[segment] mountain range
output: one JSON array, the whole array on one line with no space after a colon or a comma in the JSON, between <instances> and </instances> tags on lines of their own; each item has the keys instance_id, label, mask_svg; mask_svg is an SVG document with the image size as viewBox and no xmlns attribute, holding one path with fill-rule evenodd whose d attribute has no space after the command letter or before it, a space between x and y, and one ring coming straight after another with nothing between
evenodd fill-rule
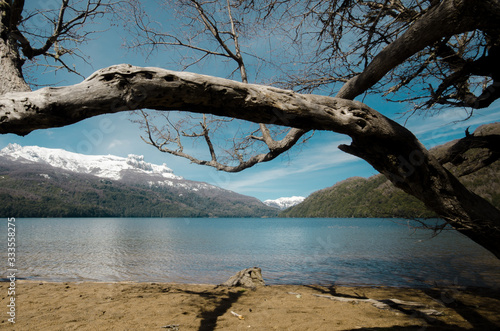
<instances>
[{"instance_id":1,"label":"mountain range","mask_svg":"<svg viewBox=\"0 0 500 331\"><path fill-rule=\"evenodd\" d=\"M277 215L277 209L269 207L256 198L243 195L206 183L187 180L174 174L172 170L165 165L157 165L145 162L143 156L130 155L126 158L110 155L86 155L74 153L59 149L51 149L34 146L22 147L16 144L11 144L0 151L0 217L169 217L268 217Z\"/></svg>"},{"instance_id":2,"label":"mountain range","mask_svg":"<svg viewBox=\"0 0 500 331\"><path fill-rule=\"evenodd\" d=\"M437 216L425 207L423 203L393 186L383 175L379 174L368 178L352 177L309 195L303 202L281 212L279 217L401 217L406 218L433 217ZM466 130L466 137L433 148L429 151L441 164L457 177L470 190L492 203L495 207L500 208L500 123L493 123L480 126L471 134Z\"/></svg>"},{"instance_id":3,"label":"mountain range","mask_svg":"<svg viewBox=\"0 0 500 331\"><path fill-rule=\"evenodd\" d=\"M22 147L14 143L0 150L0 217L251 217L398 217L411 218L436 216L418 200L396 188L383 175L376 175L369 178L351 177L328 188L313 193L308 197L291 197L262 201L205 183L187 180L177 175L166 165L157 165L146 162L142 156L130 155L126 158L109 155L92 156L79 154L57 149L50 149L33 146ZM434 148L430 151L442 164L462 181L468 188L500 208L500 122L481 126L471 134L466 131L466 137Z\"/></svg>"},{"instance_id":4,"label":"mountain range","mask_svg":"<svg viewBox=\"0 0 500 331\"><path fill-rule=\"evenodd\" d=\"M271 199L263 201L264 203L265 204L271 207L277 208L281 210L285 210L286 209L296 205L304 201L305 197L299 196L293 196L291 197L282 197L277 199L271 200Z\"/></svg>"}]
</instances>

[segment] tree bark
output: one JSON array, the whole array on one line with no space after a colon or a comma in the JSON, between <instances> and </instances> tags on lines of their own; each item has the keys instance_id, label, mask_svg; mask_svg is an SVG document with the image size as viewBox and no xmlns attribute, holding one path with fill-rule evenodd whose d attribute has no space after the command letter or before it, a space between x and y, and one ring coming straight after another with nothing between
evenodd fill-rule
<instances>
[{"instance_id":1,"label":"tree bark","mask_svg":"<svg viewBox=\"0 0 500 331\"><path fill-rule=\"evenodd\" d=\"M1 74L0 85L0 96L11 91L30 91L30 87L25 81L22 72L23 61L20 57L16 43L9 32L10 32L10 26L14 20L16 22L16 17L20 15L16 9L8 10L0 7L0 70Z\"/></svg>"},{"instance_id":2,"label":"tree bark","mask_svg":"<svg viewBox=\"0 0 500 331\"><path fill-rule=\"evenodd\" d=\"M410 131L360 102L317 95L307 95L271 87L244 83L208 76L184 72L178 72L157 68L144 68L127 65L117 65L97 71L81 83L72 86L44 88L33 92L10 92L0 97L0 133L14 133L24 135L34 130L67 125L97 115L144 108L160 110L178 110L232 117L257 123L276 124L306 130L327 130L349 135L352 139L352 144L339 146L344 151L362 158L387 177L398 187L418 198L455 228L500 258L500 211L483 199L468 190L432 156Z\"/></svg>"}]
</instances>

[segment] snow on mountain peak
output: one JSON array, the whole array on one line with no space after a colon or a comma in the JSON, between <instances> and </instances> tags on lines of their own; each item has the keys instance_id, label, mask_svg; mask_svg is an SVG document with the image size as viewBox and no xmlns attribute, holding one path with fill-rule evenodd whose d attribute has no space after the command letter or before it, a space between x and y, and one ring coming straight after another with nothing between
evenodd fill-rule
<instances>
[{"instance_id":1,"label":"snow on mountain peak","mask_svg":"<svg viewBox=\"0 0 500 331\"><path fill-rule=\"evenodd\" d=\"M160 175L165 178L174 179L182 179L182 177L174 175L172 169L168 168L166 164L160 165L151 164L144 161L144 156L131 154L126 158L110 155L87 155L79 154L59 149L51 149L35 146L27 146L23 147L17 144L10 144L0 151L0 156L6 157L12 160L18 160L22 162L33 163L46 163L54 167L66 170L80 173L91 174L99 177L117 180L122 179L122 170L131 170L143 173Z\"/></svg>"},{"instance_id":2,"label":"snow on mountain peak","mask_svg":"<svg viewBox=\"0 0 500 331\"><path fill-rule=\"evenodd\" d=\"M282 210L283 210L298 204L304 201L305 197L299 196L294 196L290 197L283 197L273 200L267 200L263 201L263 203L271 207L278 208Z\"/></svg>"}]
</instances>

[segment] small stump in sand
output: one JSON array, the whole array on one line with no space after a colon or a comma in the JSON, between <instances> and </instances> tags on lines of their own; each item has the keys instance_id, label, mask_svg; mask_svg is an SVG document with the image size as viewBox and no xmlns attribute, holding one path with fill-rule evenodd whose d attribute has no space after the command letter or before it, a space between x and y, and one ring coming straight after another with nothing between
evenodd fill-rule
<instances>
[{"instance_id":1,"label":"small stump in sand","mask_svg":"<svg viewBox=\"0 0 500 331\"><path fill-rule=\"evenodd\" d=\"M240 271L231 277L225 282L219 285L229 287L238 286L255 289L257 286L261 286L265 285L261 272L261 268L255 267L252 268L248 268Z\"/></svg>"}]
</instances>

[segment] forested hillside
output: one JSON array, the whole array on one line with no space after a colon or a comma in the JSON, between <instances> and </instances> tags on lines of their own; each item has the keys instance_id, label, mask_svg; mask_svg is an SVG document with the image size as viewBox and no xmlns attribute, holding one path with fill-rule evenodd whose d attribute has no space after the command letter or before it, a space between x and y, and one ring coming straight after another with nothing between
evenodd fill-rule
<instances>
[{"instance_id":1,"label":"forested hillside","mask_svg":"<svg viewBox=\"0 0 500 331\"><path fill-rule=\"evenodd\" d=\"M333 186L313 193L303 202L280 213L281 217L402 217L406 218L427 217L434 217L435 214L426 209L422 202L396 188L383 175L376 175L369 178L354 177L338 183ZM476 131L463 139L450 142L430 150L433 154L442 164L462 181L470 190L486 199L500 209L500 123L494 123L479 127Z\"/></svg>"},{"instance_id":2,"label":"forested hillside","mask_svg":"<svg viewBox=\"0 0 500 331\"><path fill-rule=\"evenodd\" d=\"M109 180L90 175L79 174L50 167L41 168L36 164L17 164L10 161L0 160L0 217L159 217L250 217L275 216L278 210L266 206L257 199L225 190L203 194L199 191L177 189L170 187L154 187L142 184Z\"/></svg>"}]
</instances>

